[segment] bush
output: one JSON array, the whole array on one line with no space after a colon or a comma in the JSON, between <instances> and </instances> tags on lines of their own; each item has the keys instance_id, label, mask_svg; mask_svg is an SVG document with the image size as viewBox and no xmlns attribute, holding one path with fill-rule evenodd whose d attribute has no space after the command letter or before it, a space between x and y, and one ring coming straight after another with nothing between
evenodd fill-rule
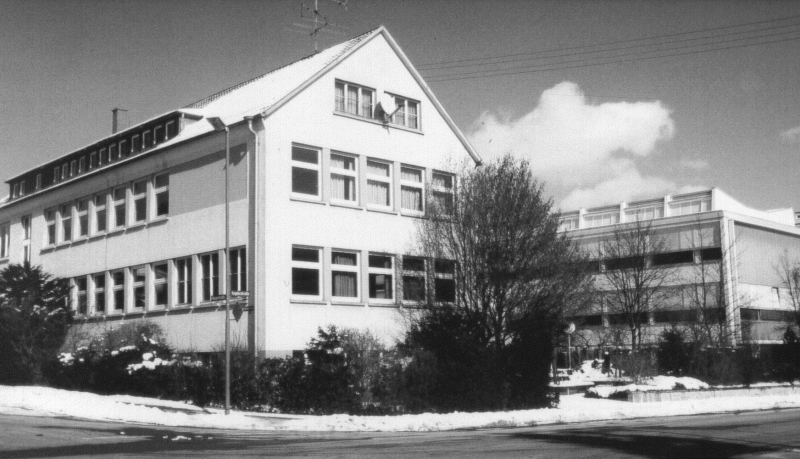
<instances>
[{"instance_id":1,"label":"bush","mask_svg":"<svg viewBox=\"0 0 800 459\"><path fill-rule=\"evenodd\" d=\"M660 372L669 375L681 375L690 370L690 346L686 344L683 334L680 330L674 328L665 330L661 333L657 351L657 359Z\"/></svg>"}]
</instances>

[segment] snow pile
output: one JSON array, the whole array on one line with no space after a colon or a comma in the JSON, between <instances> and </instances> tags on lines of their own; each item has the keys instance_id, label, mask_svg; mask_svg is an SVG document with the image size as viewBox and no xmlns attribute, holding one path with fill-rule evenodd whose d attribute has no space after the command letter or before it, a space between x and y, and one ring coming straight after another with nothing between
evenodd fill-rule
<instances>
[{"instance_id":1,"label":"snow pile","mask_svg":"<svg viewBox=\"0 0 800 459\"><path fill-rule=\"evenodd\" d=\"M694 378L689 377L655 376L644 381L644 384L631 384L623 386L607 386L590 388L587 392L587 395L603 398L608 398L616 394L623 394L631 392L682 390L696 390L709 389L709 385Z\"/></svg>"},{"instance_id":2,"label":"snow pile","mask_svg":"<svg viewBox=\"0 0 800 459\"><path fill-rule=\"evenodd\" d=\"M579 395L562 396L559 408L501 412L404 415L400 416L359 416L341 415L319 416L296 416L232 411L229 416L217 409L203 409L184 403L129 396L107 396L34 386L0 386L0 414L40 416L63 416L94 420L138 423L177 427L220 428L251 430L339 431L432 431L500 427L515 427L645 417L682 415L782 408L800 408L800 395L766 395L755 397L735 397L650 403L631 403L623 401L589 398Z\"/></svg>"}]
</instances>

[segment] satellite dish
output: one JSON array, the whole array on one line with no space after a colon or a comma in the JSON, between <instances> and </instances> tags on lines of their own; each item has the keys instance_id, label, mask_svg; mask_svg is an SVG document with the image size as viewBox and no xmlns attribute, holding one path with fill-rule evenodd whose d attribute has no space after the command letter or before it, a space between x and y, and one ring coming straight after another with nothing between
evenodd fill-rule
<instances>
[{"instance_id":1,"label":"satellite dish","mask_svg":"<svg viewBox=\"0 0 800 459\"><path fill-rule=\"evenodd\" d=\"M567 334L571 334L575 332L576 331L576 327L575 323L571 322L565 330L565 331Z\"/></svg>"},{"instance_id":2,"label":"satellite dish","mask_svg":"<svg viewBox=\"0 0 800 459\"><path fill-rule=\"evenodd\" d=\"M400 107L396 107L393 97L385 93L380 97L380 100L376 103L375 114L375 118L384 123L388 123L393 115L395 114Z\"/></svg>"}]
</instances>

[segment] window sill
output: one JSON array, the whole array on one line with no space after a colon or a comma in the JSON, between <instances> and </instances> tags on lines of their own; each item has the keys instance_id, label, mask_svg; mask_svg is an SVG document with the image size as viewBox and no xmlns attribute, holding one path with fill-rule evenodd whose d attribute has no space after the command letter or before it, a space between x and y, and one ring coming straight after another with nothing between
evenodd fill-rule
<instances>
[{"instance_id":1,"label":"window sill","mask_svg":"<svg viewBox=\"0 0 800 459\"><path fill-rule=\"evenodd\" d=\"M375 207L367 205L366 210L373 212L386 213L384 214L398 215L398 213L392 209L391 208Z\"/></svg>"},{"instance_id":2,"label":"window sill","mask_svg":"<svg viewBox=\"0 0 800 459\"><path fill-rule=\"evenodd\" d=\"M291 201L301 202L315 204L325 205L326 203L315 197L306 197L298 195L297 195L293 193L290 198Z\"/></svg>"},{"instance_id":3,"label":"window sill","mask_svg":"<svg viewBox=\"0 0 800 459\"><path fill-rule=\"evenodd\" d=\"M370 307L391 308L398 308L399 304L395 301L389 302L383 303L385 302L374 302L374 300L368 303L369 308Z\"/></svg>"},{"instance_id":4,"label":"window sill","mask_svg":"<svg viewBox=\"0 0 800 459\"><path fill-rule=\"evenodd\" d=\"M353 204L343 201L331 201L330 204L331 206L336 207L348 208L356 210L364 210L364 208L363 207L358 205L359 204Z\"/></svg>"},{"instance_id":5,"label":"window sill","mask_svg":"<svg viewBox=\"0 0 800 459\"><path fill-rule=\"evenodd\" d=\"M336 300L332 300L331 303L332 306L350 306L365 307L365 304L361 302L357 301Z\"/></svg>"},{"instance_id":6,"label":"window sill","mask_svg":"<svg viewBox=\"0 0 800 459\"><path fill-rule=\"evenodd\" d=\"M303 304L322 305L326 305L329 304L325 301L324 301L317 299L309 299L295 298L291 298L290 301L291 304Z\"/></svg>"},{"instance_id":7,"label":"window sill","mask_svg":"<svg viewBox=\"0 0 800 459\"><path fill-rule=\"evenodd\" d=\"M104 231L105 232L101 232L88 237L87 241L91 241L104 238L106 236L106 232Z\"/></svg>"},{"instance_id":8,"label":"window sill","mask_svg":"<svg viewBox=\"0 0 800 459\"><path fill-rule=\"evenodd\" d=\"M147 222L143 221L139 221L141 222L135 222L127 227L126 230L133 231L139 230L145 228Z\"/></svg>"},{"instance_id":9,"label":"window sill","mask_svg":"<svg viewBox=\"0 0 800 459\"><path fill-rule=\"evenodd\" d=\"M400 214L403 216L415 218L424 218L426 213L417 211L402 210L402 208Z\"/></svg>"},{"instance_id":10,"label":"window sill","mask_svg":"<svg viewBox=\"0 0 800 459\"><path fill-rule=\"evenodd\" d=\"M161 216L147 222L146 226L148 227L161 225L166 223L169 219L167 216Z\"/></svg>"},{"instance_id":11,"label":"window sill","mask_svg":"<svg viewBox=\"0 0 800 459\"><path fill-rule=\"evenodd\" d=\"M365 117L335 110L334 109L333 115L360 121L366 122L378 126L386 128L391 128L398 129L404 131L421 135L424 135L421 129L413 129L405 126L377 120L371 117Z\"/></svg>"},{"instance_id":12,"label":"window sill","mask_svg":"<svg viewBox=\"0 0 800 459\"><path fill-rule=\"evenodd\" d=\"M121 234L125 231L125 228L124 227L120 227L106 232L105 235L108 236L112 236L116 235Z\"/></svg>"},{"instance_id":13,"label":"window sill","mask_svg":"<svg viewBox=\"0 0 800 459\"><path fill-rule=\"evenodd\" d=\"M0 264L5 264L9 262L10 261L9 257L4 257L6 258L0 258Z\"/></svg>"}]
</instances>

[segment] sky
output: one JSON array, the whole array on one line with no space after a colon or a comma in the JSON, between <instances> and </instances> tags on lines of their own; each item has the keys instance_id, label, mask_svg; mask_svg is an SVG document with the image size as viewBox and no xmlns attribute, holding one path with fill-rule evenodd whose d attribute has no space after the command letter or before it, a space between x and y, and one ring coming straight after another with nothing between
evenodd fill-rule
<instances>
[{"instance_id":1,"label":"sky","mask_svg":"<svg viewBox=\"0 0 800 459\"><path fill-rule=\"evenodd\" d=\"M800 149L800 1L592 1L348 0L346 9L336 0L318 0L321 13L333 24L317 35L320 50L384 24L484 160L510 153L528 160L557 207L566 210L718 187L746 205L759 209L800 207L799 153ZM138 0L0 0L0 176L5 179L91 143L111 133L111 108L122 107L121 124L125 127L177 108L311 54L315 41L307 34L310 0Z\"/></svg>"}]
</instances>

